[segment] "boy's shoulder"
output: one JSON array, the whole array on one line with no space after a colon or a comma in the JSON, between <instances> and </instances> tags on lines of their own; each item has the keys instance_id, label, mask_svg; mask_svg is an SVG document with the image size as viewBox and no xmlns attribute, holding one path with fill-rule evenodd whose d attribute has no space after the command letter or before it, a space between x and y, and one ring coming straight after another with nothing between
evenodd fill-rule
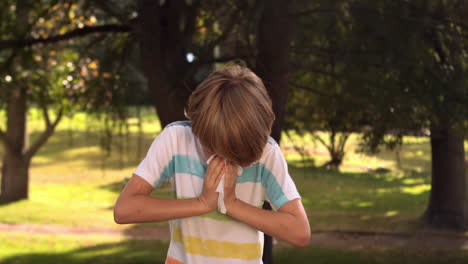
<instances>
[{"instance_id":1,"label":"boy's shoulder","mask_svg":"<svg viewBox=\"0 0 468 264\"><path fill-rule=\"evenodd\" d=\"M265 162L266 160L267 159L272 157L270 156L274 156L278 151L281 152L279 145L276 141L275 139L270 136L268 139L267 143L264 148L260 161L261 162Z\"/></svg>"},{"instance_id":2,"label":"boy's shoulder","mask_svg":"<svg viewBox=\"0 0 468 264\"><path fill-rule=\"evenodd\" d=\"M189 120L184 120L180 121L177 121L170 123L169 124L164 127L166 128L175 127L179 126L184 127L192 127L192 122Z\"/></svg>"},{"instance_id":3,"label":"boy's shoulder","mask_svg":"<svg viewBox=\"0 0 468 264\"><path fill-rule=\"evenodd\" d=\"M268 141L267 147L268 146L275 147L279 146L275 139L273 137L269 136Z\"/></svg>"},{"instance_id":4,"label":"boy's shoulder","mask_svg":"<svg viewBox=\"0 0 468 264\"><path fill-rule=\"evenodd\" d=\"M159 135L160 136L164 138L169 139L176 141L181 140L186 137L191 136L192 132L191 130L192 126L192 125L191 121L187 120L183 120L185 121L176 121L168 124L164 127Z\"/></svg>"}]
</instances>

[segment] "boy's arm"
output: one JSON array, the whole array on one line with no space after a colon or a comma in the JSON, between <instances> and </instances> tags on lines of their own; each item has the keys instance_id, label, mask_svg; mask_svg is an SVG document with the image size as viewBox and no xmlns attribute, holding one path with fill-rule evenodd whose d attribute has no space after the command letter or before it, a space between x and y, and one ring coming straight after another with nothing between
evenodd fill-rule
<instances>
[{"instance_id":1,"label":"boy's arm","mask_svg":"<svg viewBox=\"0 0 468 264\"><path fill-rule=\"evenodd\" d=\"M278 211L271 211L262 209L255 207L236 198L235 195L236 180L237 176L231 166L227 171L227 176L225 182L225 187L224 202L227 210L227 214L234 218L276 238L286 241L298 247L306 247L309 243L311 232L308 220L307 215L302 204L301 199L294 199L281 206Z\"/></svg>"},{"instance_id":2,"label":"boy's arm","mask_svg":"<svg viewBox=\"0 0 468 264\"><path fill-rule=\"evenodd\" d=\"M215 210L217 206L218 193L214 192L220 180L224 166L220 159L215 159L208 167L203 186L203 190L200 196L196 198L180 199L164 199L152 197L150 195L154 188L149 183L139 176L134 174L121 193L114 208L114 219L116 223L121 224L151 222L157 222L199 215Z\"/></svg>"},{"instance_id":3,"label":"boy's arm","mask_svg":"<svg viewBox=\"0 0 468 264\"><path fill-rule=\"evenodd\" d=\"M298 247L306 247L309 243L311 233L309 223L304 209L300 199L296 199L289 202L284 205L277 211L270 211L258 208L237 199L232 200L226 203L226 198L225 201L228 215L257 229L276 238L286 241Z\"/></svg>"},{"instance_id":4,"label":"boy's arm","mask_svg":"<svg viewBox=\"0 0 468 264\"><path fill-rule=\"evenodd\" d=\"M188 217L190 216L199 215L207 212L205 208L198 198L184 199L162 199L149 196L153 190L153 187L139 176L134 174L123 190L118 199L114 208L114 219L116 223L121 224L155 222L170 220L176 218Z\"/></svg>"}]
</instances>

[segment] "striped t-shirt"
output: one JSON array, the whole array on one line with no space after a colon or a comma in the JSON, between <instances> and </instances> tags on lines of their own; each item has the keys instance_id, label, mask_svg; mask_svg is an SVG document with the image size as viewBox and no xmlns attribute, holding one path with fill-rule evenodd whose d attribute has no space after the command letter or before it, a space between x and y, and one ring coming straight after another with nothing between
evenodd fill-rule
<instances>
[{"instance_id":1,"label":"striped t-shirt","mask_svg":"<svg viewBox=\"0 0 468 264\"><path fill-rule=\"evenodd\" d=\"M173 264L257 264L262 263L263 239L263 233L235 219L215 211L207 214L168 221L170 225L171 237L166 263ZM170 181L178 199L198 197L202 191L204 178L207 168L207 160L198 139L192 132L190 121L180 121L168 124L152 143L146 156L134 172L156 188L164 181ZM237 178L236 197L241 200L255 207L261 207L265 200L269 201L276 210L290 201L300 197L295 185L288 172L287 165L279 146L271 136L264 149L261 159L248 168L244 168L242 174Z\"/></svg>"}]
</instances>

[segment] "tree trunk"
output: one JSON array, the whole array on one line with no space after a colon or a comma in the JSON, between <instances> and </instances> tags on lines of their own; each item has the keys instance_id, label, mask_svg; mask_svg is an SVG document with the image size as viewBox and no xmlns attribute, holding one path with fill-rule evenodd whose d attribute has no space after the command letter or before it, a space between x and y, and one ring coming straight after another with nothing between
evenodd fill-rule
<instances>
[{"instance_id":1,"label":"tree trunk","mask_svg":"<svg viewBox=\"0 0 468 264\"><path fill-rule=\"evenodd\" d=\"M454 130L451 124L447 121L442 121L439 125L434 125L431 129L432 167L432 186L429 204L424 216L425 222L431 226L437 228L445 228L459 230L466 230L468 227L468 178L464 162L464 139L463 135Z\"/></svg>"},{"instance_id":2,"label":"tree trunk","mask_svg":"<svg viewBox=\"0 0 468 264\"><path fill-rule=\"evenodd\" d=\"M29 184L29 160L25 159L20 155L13 153L7 150L3 159L2 177L1 192L0 201L6 203L28 198Z\"/></svg>"},{"instance_id":3,"label":"tree trunk","mask_svg":"<svg viewBox=\"0 0 468 264\"><path fill-rule=\"evenodd\" d=\"M7 120L6 132L2 136L5 152L2 165L2 173L0 201L5 202L10 202L28 198L29 173L28 173L30 158L24 155L28 146L28 137L26 128L27 126L27 91L28 87L25 83L20 81L16 85L16 87L7 92L6 112ZM30 0L16 0L16 32L18 36L23 37L28 33L28 17L32 1ZM13 63L20 63L19 57L13 58ZM11 71L12 65L7 65L7 69Z\"/></svg>"},{"instance_id":4,"label":"tree trunk","mask_svg":"<svg viewBox=\"0 0 468 264\"><path fill-rule=\"evenodd\" d=\"M4 202L10 202L28 198L29 159L24 156L25 151L27 147L25 138L27 137L26 132L26 115L27 109L26 88L19 88L11 91L7 102L7 129L5 135L5 153L3 161L2 174L2 179L0 200Z\"/></svg>"},{"instance_id":5,"label":"tree trunk","mask_svg":"<svg viewBox=\"0 0 468 264\"><path fill-rule=\"evenodd\" d=\"M272 129L272 136L279 144L281 137L281 133L284 117L285 107L287 99L288 89L289 59L292 34L293 19L289 16L294 8L295 2L284 0L273 0L271 1L266 1L259 25L258 32L258 54L256 62L256 71L265 84L273 103L273 110L276 116Z\"/></svg>"},{"instance_id":6,"label":"tree trunk","mask_svg":"<svg viewBox=\"0 0 468 264\"><path fill-rule=\"evenodd\" d=\"M171 1L167 1L160 7L159 1L145 0L141 0L139 10L139 22L138 35L140 43L140 54L146 78L148 82L148 86L152 94L154 104L162 126L163 127L171 122L179 120L185 120L184 109L186 101L190 93L191 89L187 89L185 81L190 66L186 60L186 46L188 37L187 32L180 30L180 25L185 8L189 8L181 0Z\"/></svg>"},{"instance_id":7,"label":"tree trunk","mask_svg":"<svg viewBox=\"0 0 468 264\"><path fill-rule=\"evenodd\" d=\"M294 7L294 1L282 0L272 0L270 1L265 1L260 21L258 27L258 40L257 45L258 53L256 61L256 72L263 81L268 92L272 100L273 108L276 118L272 128L271 136L280 144L281 134L287 97L288 83L290 46L292 34L291 29L293 22L289 15L292 11ZM273 264L273 245L271 236L265 234L264 242L263 261L266 264ZM266 201L262 208L271 210L271 206Z\"/></svg>"}]
</instances>

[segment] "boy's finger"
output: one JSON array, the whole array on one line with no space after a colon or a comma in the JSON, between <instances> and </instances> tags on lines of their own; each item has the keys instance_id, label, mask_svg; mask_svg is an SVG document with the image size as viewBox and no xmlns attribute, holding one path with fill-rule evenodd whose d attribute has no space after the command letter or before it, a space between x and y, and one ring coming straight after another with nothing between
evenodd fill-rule
<instances>
[{"instance_id":1,"label":"boy's finger","mask_svg":"<svg viewBox=\"0 0 468 264\"><path fill-rule=\"evenodd\" d=\"M210 174L214 174L210 176L211 180L216 182L218 177L220 176L223 169L225 165L224 166L224 161L220 161L219 163L214 166L216 166Z\"/></svg>"},{"instance_id":2,"label":"boy's finger","mask_svg":"<svg viewBox=\"0 0 468 264\"><path fill-rule=\"evenodd\" d=\"M216 171L216 170L220 165L221 164L220 160L217 156L214 158L213 159L208 166L208 170L211 172L212 171Z\"/></svg>"},{"instance_id":3,"label":"boy's finger","mask_svg":"<svg viewBox=\"0 0 468 264\"><path fill-rule=\"evenodd\" d=\"M234 175L234 171L235 167L232 163L228 163L230 164L226 166L226 181L225 183L229 185L233 185L236 180L236 175Z\"/></svg>"},{"instance_id":4,"label":"boy's finger","mask_svg":"<svg viewBox=\"0 0 468 264\"><path fill-rule=\"evenodd\" d=\"M222 178L223 174L226 174L226 170L227 166L224 166L221 172L216 175L215 178L214 185L215 187L218 186L218 185Z\"/></svg>"},{"instance_id":5,"label":"boy's finger","mask_svg":"<svg viewBox=\"0 0 468 264\"><path fill-rule=\"evenodd\" d=\"M215 168L222 166L224 164L223 159L219 158L221 157L216 156L213 160L212 163L214 163L213 167L214 165L214 169Z\"/></svg>"}]
</instances>

